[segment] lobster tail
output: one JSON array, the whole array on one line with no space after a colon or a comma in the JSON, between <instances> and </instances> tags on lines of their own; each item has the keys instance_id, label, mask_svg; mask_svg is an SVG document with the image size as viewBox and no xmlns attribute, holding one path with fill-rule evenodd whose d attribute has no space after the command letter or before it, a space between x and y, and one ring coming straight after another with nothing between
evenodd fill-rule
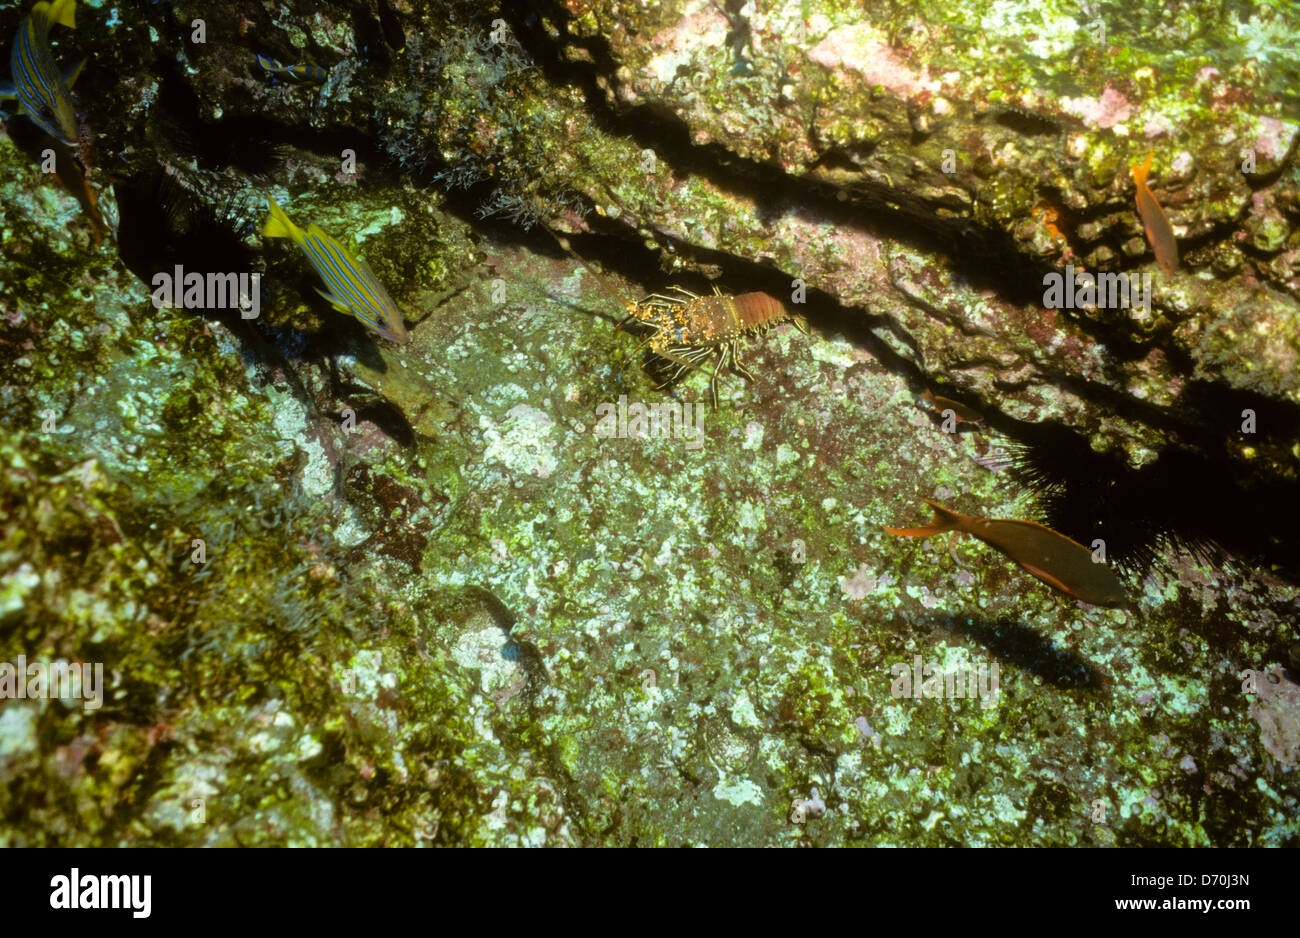
<instances>
[{"instance_id":1,"label":"lobster tail","mask_svg":"<svg viewBox=\"0 0 1300 938\"><path fill-rule=\"evenodd\" d=\"M763 292L752 292L730 298L735 306L742 330L758 329L770 323L786 319L788 314L782 303L777 299Z\"/></svg>"}]
</instances>

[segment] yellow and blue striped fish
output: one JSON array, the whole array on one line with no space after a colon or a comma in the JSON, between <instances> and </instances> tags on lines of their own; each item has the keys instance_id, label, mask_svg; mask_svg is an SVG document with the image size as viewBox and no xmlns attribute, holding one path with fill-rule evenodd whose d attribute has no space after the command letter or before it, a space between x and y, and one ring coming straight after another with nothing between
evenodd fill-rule
<instances>
[{"instance_id":1,"label":"yellow and blue striped fish","mask_svg":"<svg viewBox=\"0 0 1300 938\"><path fill-rule=\"evenodd\" d=\"M350 313L376 333L398 344L405 344L408 340L407 332L399 309L365 262L353 256L344 246L312 222L305 231L294 224L275 200L268 197L270 214L262 230L263 237L289 237L306 253L312 265L328 286L328 290L317 290L337 311Z\"/></svg>"},{"instance_id":2,"label":"yellow and blue striped fish","mask_svg":"<svg viewBox=\"0 0 1300 938\"><path fill-rule=\"evenodd\" d=\"M276 60L264 55L257 54L256 59L260 67L272 76L273 82L278 78L292 84L317 84L322 83L328 78L328 71L318 66L306 64L283 66Z\"/></svg>"},{"instance_id":3,"label":"yellow and blue striped fish","mask_svg":"<svg viewBox=\"0 0 1300 938\"><path fill-rule=\"evenodd\" d=\"M12 83L0 87L0 97L18 99L21 104L21 112L53 137L69 145L76 145L78 138L78 118L72 103L70 89L84 64L84 59L62 75L57 69L49 43L49 30L56 23L75 29L75 0L52 0L52 2L38 2L21 22L11 50L10 63Z\"/></svg>"}]
</instances>

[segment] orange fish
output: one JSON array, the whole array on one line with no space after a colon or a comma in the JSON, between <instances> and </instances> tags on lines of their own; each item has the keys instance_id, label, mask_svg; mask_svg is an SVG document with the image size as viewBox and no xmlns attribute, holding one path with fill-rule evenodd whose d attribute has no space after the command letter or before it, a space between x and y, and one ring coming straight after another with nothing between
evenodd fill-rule
<instances>
[{"instance_id":1,"label":"orange fish","mask_svg":"<svg viewBox=\"0 0 1300 938\"><path fill-rule=\"evenodd\" d=\"M1137 190L1136 203L1148 240L1151 245L1160 268L1166 273L1172 273L1178 263L1177 243L1170 222L1146 183L1153 154L1150 150L1141 165L1132 164L1131 169Z\"/></svg>"},{"instance_id":2,"label":"orange fish","mask_svg":"<svg viewBox=\"0 0 1300 938\"><path fill-rule=\"evenodd\" d=\"M1042 217L1045 228L1055 241L1067 241L1058 225L1059 213L1051 204L1044 200L1040 200L1034 208L1033 213Z\"/></svg>"},{"instance_id":3,"label":"orange fish","mask_svg":"<svg viewBox=\"0 0 1300 938\"><path fill-rule=\"evenodd\" d=\"M1121 582L1106 564L1094 562L1090 550L1072 539L1035 522L1006 519L978 519L949 509L929 499L923 500L935 510L935 516L929 527L897 529L882 526L888 533L911 537L927 537L951 531L972 535L997 549L1032 575L1063 593L1090 604L1136 612L1138 608L1129 599Z\"/></svg>"},{"instance_id":4,"label":"orange fish","mask_svg":"<svg viewBox=\"0 0 1300 938\"><path fill-rule=\"evenodd\" d=\"M978 424L984 421L982 414L954 400L944 397L934 395L928 387L921 395L922 399L926 401L936 413L943 415L945 411L951 410L959 422Z\"/></svg>"}]
</instances>

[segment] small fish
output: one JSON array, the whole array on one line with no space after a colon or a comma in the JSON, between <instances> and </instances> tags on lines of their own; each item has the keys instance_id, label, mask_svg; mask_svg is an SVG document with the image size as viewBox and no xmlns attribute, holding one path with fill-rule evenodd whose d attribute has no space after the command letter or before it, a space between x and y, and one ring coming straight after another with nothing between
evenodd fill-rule
<instances>
[{"instance_id":1,"label":"small fish","mask_svg":"<svg viewBox=\"0 0 1300 938\"><path fill-rule=\"evenodd\" d=\"M406 344L408 335L399 309L365 262L353 256L344 246L313 223L304 231L293 223L274 199L268 197L270 214L262 230L263 237L289 237L304 251L329 290L317 290L337 311L350 313L373 331L395 343Z\"/></svg>"},{"instance_id":2,"label":"small fish","mask_svg":"<svg viewBox=\"0 0 1300 938\"><path fill-rule=\"evenodd\" d=\"M277 78L292 84L298 84L302 85L323 83L328 78L328 71L318 66L306 64L287 66L281 65L277 60L257 53L256 59L260 67L272 76L273 83Z\"/></svg>"},{"instance_id":3,"label":"small fish","mask_svg":"<svg viewBox=\"0 0 1300 938\"><path fill-rule=\"evenodd\" d=\"M928 387L921 395L922 399L926 401L935 412L943 415L945 411L951 410L959 422L975 424L983 423L984 419L983 415L961 403L945 397L934 395Z\"/></svg>"},{"instance_id":4,"label":"small fish","mask_svg":"<svg viewBox=\"0 0 1300 938\"><path fill-rule=\"evenodd\" d=\"M1178 253L1177 244L1171 224L1146 183L1154 151L1149 151L1142 165L1132 164L1131 169L1136 188L1136 204L1148 239L1160 268L1166 273L1172 273L1178 263Z\"/></svg>"},{"instance_id":5,"label":"small fish","mask_svg":"<svg viewBox=\"0 0 1300 938\"><path fill-rule=\"evenodd\" d=\"M53 0L53 2L38 2L21 22L11 50L10 63L12 83L0 86L0 97L19 99L22 113L49 134L69 146L79 146L79 121L72 103L70 89L84 65L84 59L61 74L55 64L49 41L49 32L53 23L75 28L75 0Z\"/></svg>"},{"instance_id":6,"label":"small fish","mask_svg":"<svg viewBox=\"0 0 1300 938\"><path fill-rule=\"evenodd\" d=\"M1060 219L1058 210L1045 200L1040 200L1033 208L1033 214L1042 218L1045 228L1054 240L1063 242L1067 240L1057 223Z\"/></svg>"},{"instance_id":7,"label":"small fish","mask_svg":"<svg viewBox=\"0 0 1300 938\"><path fill-rule=\"evenodd\" d=\"M1090 604L1136 612L1137 608L1129 599L1121 582L1106 564L1094 562L1090 550L1072 539L1037 523L1022 520L978 519L949 509L929 499L923 500L936 511L931 525L921 528L895 529L882 526L888 533L911 537L927 537L951 531L972 535L997 549L1032 575L1056 589Z\"/></svg>"}]
</instances>

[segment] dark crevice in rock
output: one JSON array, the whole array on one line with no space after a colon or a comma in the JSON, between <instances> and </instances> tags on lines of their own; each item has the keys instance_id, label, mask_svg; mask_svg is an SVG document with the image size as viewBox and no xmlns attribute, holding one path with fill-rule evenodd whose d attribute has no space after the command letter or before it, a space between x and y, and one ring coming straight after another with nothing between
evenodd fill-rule
<instances>
[{"instance_id":1,"label":"dark crevice in rock","mask_svg":"<svg viewBox=\"0 0 1300 938\"><path fill-rule=\"evenodd\" d=\"M339 160L344 149L355 150L358 162L379 166L384 164L383 152L369 136L347 127L318 129L255 113L241 113L213 122L202 120L200 103L189 80L181 73L177 63L164 60L161 64L161 88L154 114L160 126L156 133L186 156L194 157L200 170L237 169L254 179L262 179L279 168L291 147Z\"/></svg>"}]
</instances>

